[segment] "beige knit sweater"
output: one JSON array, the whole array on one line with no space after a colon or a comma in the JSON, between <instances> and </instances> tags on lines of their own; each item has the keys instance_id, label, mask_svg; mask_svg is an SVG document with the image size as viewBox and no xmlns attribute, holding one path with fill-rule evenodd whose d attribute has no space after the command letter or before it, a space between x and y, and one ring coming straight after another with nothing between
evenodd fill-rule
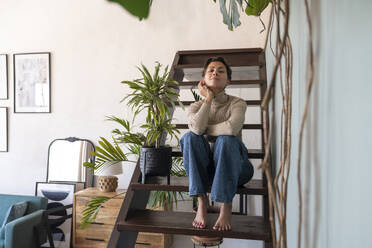
<instances>
[{"instance_id":1,"label":"beige knit sweater","mask_svg":"<svg viewBox=\"0 0 372 248\"><path fill-rule=\"evenodd\" d=\"M217 135L231 135L238 136L241 140L241 129L242 129L245 117L245 112L247 107L246 103L243 99L233 96L227 95L224 90L214 97L211 103L207 103L203 100L191 104L188 114L189 123L188 126L191 131L199 135L206 134L209 141L213 141Z\"/></svg>"}]
</instances>

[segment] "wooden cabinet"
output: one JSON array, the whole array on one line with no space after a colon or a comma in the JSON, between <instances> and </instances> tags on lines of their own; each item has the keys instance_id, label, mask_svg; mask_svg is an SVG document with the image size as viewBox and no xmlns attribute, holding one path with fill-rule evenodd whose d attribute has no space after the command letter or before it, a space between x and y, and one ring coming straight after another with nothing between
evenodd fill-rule
<instances>
[{"instance_id":1,"label":"wooden cabinet","mask_svg":"<svg viewBox=\"0 0 372 248\"><path fill-rule=\"evenodd\" d=\"M116 192L111 192L105 193L100 191L96 188L88 188L78 192L74 194L73 221L73 240L74 248L100 248L106 247L113 229L114 225L125 195L125 190L119 190ZM79 227L81 223L82 213L88 202L94 197L99 195L111 197L116 195L120 193L124 193L115 198L110 200L106 202L100 210L94 223L91 224L88 228L84 229L80 229Z\"/></svg>"},{"instance_id":2,"label":"wooden cabinet","mask_svg":"<svg viewBox=\"0 0 372 248\"><path fill-rule=\"evenodd\" d=\"M88 188L74 194L73 223L73 248L99 248L107 247L114 225L125 195L125 190L117 190L117 192L111 192L105 193L100 191L96 188ZM87 229L78 229L81 223L82 213L83 210L89 201L95 196L106 196L111 197L120 193L124 193L106 202L100 210L94 223L92 223ZM152 233L139 233L137 240L136 248L166 248L170 247L172 240L172 235Z\"/></svg>"}]
</instances>

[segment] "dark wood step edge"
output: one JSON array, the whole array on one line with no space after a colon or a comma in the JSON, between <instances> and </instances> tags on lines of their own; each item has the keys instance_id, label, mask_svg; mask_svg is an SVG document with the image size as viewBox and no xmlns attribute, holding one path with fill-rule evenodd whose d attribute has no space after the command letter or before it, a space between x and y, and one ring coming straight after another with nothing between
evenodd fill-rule
<instances>
[{"instance_id":1,"label":"dark wood step edge","mask_svg":"<svg viewBox=\"0 0 372 248\"><path fill-rule=\"evenodd\" d=\"M251 159L263 159L265 155L264 152L265 151L253 149L248 149L248 158ZM175 157L182 157L182 152L179 150L175 150L173 151L172 152L172 156Z\"/></svg>"},{"instance_id":2,"label":"dark wood step edge","mask_svg":"<svg viewBox=\"0 0 372 248\"><path fill-rule=\"evenodd\" d=\"M248 85L261 85L266 84L266 81L264 80L232 80L230 85L233 86L237 85L241 86ZM180 81L178 86L182 87L183 86L194 86L196 87L198 85L199 81L182 81L181 83Z\"/></svg>"},{"instance_id":3,"label":"dark wood step edge","mask_svg":"<svg viewBox=\"0 0 372 248\"><path fill-rule=\"evenodd\" d=\"M245 101L247 105L252 106L261 105L261 100L247 100ZM186 106L190 105L196 101L181 101L182 104ZM174 104L178 106L180 104L177 102Z\"/></svg>"},{"instance_id":4,"label":"dark wood step edge","mask_svg":"<svg viewBox=\"0 0 372 248\"><path fill-rule=\"evenodd\" d=\"M146 180L146 184L138 183L131 183L131 190L150 190L167 191L184 192L188 192L189 190L188 182L187 177L179 177L171 176L170 185L167 185L166 178L164 177L148 177L148 180ZM243 186L238 187L236 194L259 195L267 195L269 190L263 185L263 181L258 179L253 179ZM209 187L208 192L212 191Z\"/></svg>"},{"instance_id":5,"label":"dark wood step edge","mask_svg":"<svg viewBox=\"0 0 372 248\"><path fill-rule=\"evenodd\" d=\"M243 124L242 130L243 129L254 129L261 130L263 129L263 125L261 124ZM188 124L175 124L177 129L189 129Z\"/></svg>"},{"instance_id":6,"label":"dark wood step edge","mask_svg":"<svg viewBox=\"0 0 372 248\"><path fill-rule=\"evenodd\" d=\"M221 54L228 53L226 54L239 53L257 53L261 54L263 51L263 49L261 48L233 48L231 49L218 49L198 50L181 50L176 53L178 55L191 55L210 54Z\"/></svg>"},{"instance_id":7,"label":"dark wood step edge","mask_svg":"<svg viewBox=\"0 0 372 248\"><path fill-rule=\"evenodd\" d=\"M258 61L248 61L250 62L241 63L237 63L231 62L229 63L230 67L252 67L254 66L261 67L265 65L263 64ZM190 68L195 69L203 69L204 65L204 63L198 63L194 64L178 64L173 68L178 69L186 69Z\"/></svg>"},{"instance_id":8,"label":"dark wood step edge","mask_svg":"<svg viewBox=\"0 0 372 248\"><path fill-rule=\"evenodd\" d=\"M125 231L146 232L190 235L231 238L240 239L265 240L266 241L270 240L270 228L267 222L266 224L262 216L252 216L232 215L232 230L228 231L216 231L211 228L217 219L219 214L208 214L207 223L207 228L203 229L197 229L192 227L191 223L196 214L189 212L158 211L150 210L132 210L129 215L131 216L125 221L120 221L117 227L119 231Z\"/></svg>"}]
</instances>

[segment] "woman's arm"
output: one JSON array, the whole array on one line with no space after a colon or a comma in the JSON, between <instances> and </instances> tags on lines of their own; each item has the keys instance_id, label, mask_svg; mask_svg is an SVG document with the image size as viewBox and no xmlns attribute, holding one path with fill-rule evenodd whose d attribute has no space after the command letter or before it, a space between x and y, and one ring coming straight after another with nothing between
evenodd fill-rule
<instances>
[{"instance_id":1,"label":"woman's arm","mask_svg":"<svg viewBox=\"0 0 372 248\"><path fill-rule=\"evenodd\" d=\"M199 101L190 105L190 108L188 114L188 119L189 121L188 126L191 131L198 135L202 135L205 131L207 129L208 123L209 114L211 107L211 103L208 103L204 101Z\"/></svg>"},{"instance_id":2,"label":"woman's arm","mask_svg":"<svg viewBox=\"0 0 372 248\"><path fill-rule=\"evenodd\" d=\"M245 102L243 100L239 100L231 105L231 115L229 119L223 122L217 124L209 125L207 130L207 134L211 136L229 135L233 135L236 136L242 128L244 123L245 118L245 114L247 106Z\"/></svg>"},{"instance_id":3,"label":"woman's arm","mask_svg":"<svg viewBox=\"0 0 372 248\"><path fill-rule=\"evenodd\" d=\"M209 114L211 107L211 102L214 96L213 92L206 87L204 80L203 78L199 83L198 85L199 93L206 98L202 101L200 101L193 103L190 107L190 109L188 115L189 122L188 126L191 131L198 135L200 135L204 134L205 130L207 129L208 123Z\"/></svg>"}]
</instances>

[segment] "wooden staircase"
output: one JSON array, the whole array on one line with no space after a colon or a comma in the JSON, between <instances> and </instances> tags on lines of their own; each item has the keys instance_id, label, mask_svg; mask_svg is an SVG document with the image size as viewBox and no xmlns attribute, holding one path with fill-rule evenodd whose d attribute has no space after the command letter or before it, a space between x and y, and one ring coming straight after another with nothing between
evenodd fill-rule
<instances>
[{"instance_id":1,"label":"wooden staircase","mask_svg":"<svg viewBox=\"0 0 372 248\"><path fill-rule=\"evenodd\" d=\"M149 196L150 191L155 190L167 191L188 192L188 178L171 177L169 186L165 177L147 177L145 185L141 183L141 174L138 162L116 222L115 227L110 239L108 247L116 248L123 247L134 247L138 232L147 232L203 236L258 240L263 240L266 248L272 248L272 242L269 219L267 182L265 176L260 179L254 179L236 190L240 197L240 211L232 214L232 231L216 231L211 228L217 219L218 214L208 214L207 229L194 229L191 224L195 214L191 212L180 212L156 211L145 209ZM201 73L204 63L209 57L220 56L225 58L232 68L233 76L230 87L259 89L260 99L246 100L247 106L260 106L266 87L266 69L265 54L262 49L227 49L221 50L181 51L176 53L171 69L170 76L179 82L181 88L196 87L201 77ZM266 118L261 111L261 124L244 124L243 130L261 130L261 149L248 149L248 155L250 159L263 159L264 155L263 128L263 118ZM247 216L247 195L262 195L262 216ZM188 129L187 124L177 124L177 129ZM181 150L173 150L173 156L182 156ZM189 105L194 101L183 101L183 105Z\"/></svg>"}]
</instances>

